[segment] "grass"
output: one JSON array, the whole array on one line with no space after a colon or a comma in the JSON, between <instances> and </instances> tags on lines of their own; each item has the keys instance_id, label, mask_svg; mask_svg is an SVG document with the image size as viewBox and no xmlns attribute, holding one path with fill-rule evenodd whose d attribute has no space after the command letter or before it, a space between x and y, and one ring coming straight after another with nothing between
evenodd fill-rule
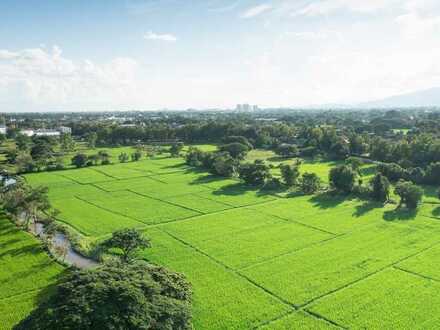
<instances>
[{"instance_id":1,"label":"grass","mask_svg":"<svg viewBox=\"0 0 440 330\"><path fill-rule=\"evenodd\" d=\"M40 294L52 284L53 284L63 271L63 267L51 260L43 250L39 242L29 234L17 229L4 215L0 215L0 325L0 329L11 329L13 325L29 314L35 306Z\"/></svg>"},{"instance_id":2,"label":"grass","mask_svg":"<svg viewBox=\"0 0 440 330\"><path fill-rule=\"evenodd\" d=\"M82 169L26 175L26 179L33 185L49 185L49 199L61 212L58 219L83 234L88 243L101 238L120 228L137 227L151 239L153 247L142 252L142 257L185 274L194 287L193 317L195 329L246 329L253 328L274 329L389 328L434 328L438 321L437 294L440 275L437 265L440 255L440 205L433 189L425 186L426 199L419 209L411 212L407 210L332 194L282 197L273 192L250 187L235 179L224 179L187 167L181 158L171 158L163 155L141 161ZM10 282L0 293L0 309L8 311L7 298L16 308L16 319L25 315L28 301L32 305L32 298L21 299L16 293L26 294L35 282L41 285L50 281L44 272L30 276L32 283L24 284L8 277L0 278ZM324 180L335 162L305 161L300 170L315 172ZM248 160L264 158L275 164L282 161L267 151L255 150L248 155ZM375 173L371 165L362 168L365 181ZM32 250L25 248L22 257L31 258ZM434 301L427 308L422 307L422 301ZM27 260L17 271L29 265Z\"/></svg>"}]
</instances>

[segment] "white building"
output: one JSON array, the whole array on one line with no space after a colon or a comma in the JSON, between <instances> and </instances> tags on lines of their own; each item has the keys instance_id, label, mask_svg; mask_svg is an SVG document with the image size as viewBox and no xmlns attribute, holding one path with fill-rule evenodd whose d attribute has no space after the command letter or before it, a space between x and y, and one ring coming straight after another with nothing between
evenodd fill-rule
<instances>
[{"instance_id":1,"label":"white building","mask_svg":"<svg viewBox=\"0 0 440 330\"><path fill-rule=\"evenodd\" d=\"M20 130L20 134L30 137L31 137L35 134L33 129L22 129L24 130Z\"/></svg>"},{"instance_id":2,"label":"white building","mask_svg":"<svg viewBox=\"0 0 440 330\"><path fill-rule=\"evenodd\" d=\"M72 130L70 127L60 126L62 127L60 127L56 129L35 129L37 130L31 129L24 129L20 131L20 134L25 135L29 137L36 136L59 136L62 134L71 134Z\"/></svg>"},{"instance_id":3,"label":"white building","mask_svg":"<svg viewBox=\"0 0 440 330\"><path fill-rule=\"evenodd\" d=\"M0 125L0 134L5 135L6 135L7 131L7 127L3 125Z\"/></svg>"},{"instance_id":4,"label":"white building","mask_svg":"<svg viewBox=\"0 0 440 330\"><path fill-rule=\"evenodd\" d=\"M40 130L36 130L34 133L35 136L60 136L61 134L59 130L45 129L38 129Z\"/></svg>"},{"instance_id":5,"label":"white building","mask_svg":"<svg viewBox=\"0 0 440 330\"><path fill-rule=\"evenodd\" d=\"M58 131L62 134L70 134L72 133L72 129L69 127L64 126L60 126L58 129Z\"/></svg>"}]
</instances>

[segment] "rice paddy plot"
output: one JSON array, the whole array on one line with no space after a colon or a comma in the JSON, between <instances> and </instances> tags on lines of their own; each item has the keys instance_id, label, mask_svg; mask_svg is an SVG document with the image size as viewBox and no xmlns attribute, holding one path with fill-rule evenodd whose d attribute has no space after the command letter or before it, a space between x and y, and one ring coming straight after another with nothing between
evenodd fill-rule
<instances>
[{"instance_id":1,"label":"rice paddy plot","mask_svg":"<svg viewBox=\"0 0 440 330\"><path fill-rule=\"evenodd\" d=\"M166 174L155 176L159 180L171 184L179 183L192 184L194 185L212 181L213 181L217 178L210 175L205 172L197 171L182 171L182 172Z\"/></svg>"},{"instance_id":2,"label":"rice paddy plot","mask_svg":"<svg viewBox=\"0 0 440 330\"><path fill-rule=\"evenodd\" d=\"M187 221L182 221L177 223L167 224L160 227L164 230L176 236L185 241L197 246L206 241L235 235L244 231L250 231L261 226L272 224L285 223L285 221L263 214L254 212L248 209L233 209L214 214L201 216Z\"/></svg>"},{"instance_id":3,"label":"rice paddy plot","mask_svg":"<svg viewBox=\"0 0 440 330\"><path fill-rule=\"evenodd\" d=\"M379 223L383 221L383 215L384 209L374 202L363 202L356 200L347 200L342 197L337 197L333 198L327 197L315 197L305 196L300 197L285 199L266 205L259 205L251 207L257 211L280 217L284 219L300 223L336 234L345 233L359 227L370 224L373 222Z\"/></svg>"},{"instance_id":4,"label":"rice paddy plot","mask_svg":"<svg viewBox=\"0 0 440 330\"><path fill-rule=\"evenodd\" d=\"M402 269L420 274L423 276L435 279L435 280L440 281L440 267L438 267L440 260L440 244L434 247L421 253L398 264L397 266Z\"/></svg>"},{"instance_id":5,"label":"rice paddy plot","mask_svg":"<svg viewBox=\"0 0 440 330\"><path fill-rule=\"evenodd\" d=\"M152 249L146 250L144 255L148 260L165 266L175 271L184 273L193 286L193 321L195 329L250 329L269 319L279 317L292 308L284 304L263 290L259 288L240 276L226 269L206 256L199 253L190 247L157 230L150 229L145 233L152 241Z\"/></svg>"},{"instance_id":6,"label":"rice paddy plot","mask_svg":"<svg viewBox=\"0 0 440 330\"><path fill-rule=\"evenodd\" d=\"M1 239L0 252L0 299L3 299L30 291L42 289L55 281L63 269L60 265L54 262L50 259L42 248L39 241L34 238L29 234L19 230L3 216L0 216L0 235ZM3 316L0 312L0 321Z\"/></svg>"},{"instance_id":7,"label":"rice paddy plot","mask_svg":"<svg viewBox=\"0 0 440 330\"><path fill-rule=\"evenodd\" d=\"M170 190L171 186L149 177L141 177L139 178L133 178L121 180L116 180L93 184L97 187L103 190L108 192L112 192L133 189L139 188L141 190L146 192L148 191L155 192L153 191Z\"/></svg>"},{"instance_id":8,"label":"rice paddy plot","mask_svg":"<svg viewBox=\"0 0 440 330\"><path fill-rule=\"evenodd\" d=\"M117 179L123 179L140 177L145 176L153 175L153 172L147 170L145 171L141 171L134 169L126 167L122 164L118 164L116 165L112 165L95 167L91 169L101 174Z\"/></svg>"},{"instance_id":9,"label":"rice paddy plot","mask_svg":"<svg viewBox=\"0 0 440 330\"><path fill-rule=\"evenodd\" d=\"M92 185L86 184L68 183L66 184L61 184L54 187L49 187L48 196L51 201L60 200L77 196L80 197L84 197L88 195L92 195L101 193L102 191L98 188Z\"/></svg>"},{"instance_id":10,"label":"rice paddy plot","mask_svg":"<svg viewBox=\"0 0 440 330\"><path fill-rule=\"evenodd\" d=\"M297 312L294 312L286 316L276 320L266 325L261 327L260 329L265 330L289 330L293 329L298 330L318 330L339 329L338 327L334 326L330 323L318 318L309 315L301 311Z\"/></svg>"},{"instance_id":11,"label":"rice paddy plot","mask_svg":"<svg viewBox=\"0 0 440 330\"><path fill-rule=\"evenodd\" d=\"M147 224L154 224L187 218L200 214L199 212L181 207L134 193L129 191L122 191L118 192L97 194L92 196L87 196L87 201L101 208L114 213L132 218Z\"/></svg>"},{"instance_id":12,"label":"rice paddy plot","mask_svg":"<svg viewBox=\"0 0 440 330\"><path fill-rule=\"evenodd\" d=\"M83 169L65 170L58 174L73 181L74 182L82 184L86 184L100 182L110 181L115 179L111 177L98 172L90 168L81 168Z\"/></svg>"},{"instance_id":13,"label":"rice paddy plot","mask_svg":"<svg viewBox=\"0 0 440 330\"><path fill-rule=\"evenodd\" d=\"M205 180L205 182L201 182L204 186L213 190L225 189L226 187L235 185L240 184L240 181L235 179L227 179L219 177L215 177L218 179L210 180Z\"/></svg>"},{"instance_id":14,"label":"rice paddy plot","mask_svg":"<svg viewBox=\"0 0 440 330\"><path fill-rule=\"evenodd\" d=\"M191 170L191 168L185 164L184 160L181 158L173 158L169 157L171 158L167 158L157 159L151 160L151 167L147 169L149 170L156 174L162 174L171 173L188 170Z\"/></svg>"},{"instance_id":15,"label":"rice paddy plot","mask_svg":"<svg viewBox=\"0 0 440 330\"><path fill-rule=\"evenodd\" d=\"M231 206L212 200L206 199L201 197L194 194L188 194L167 198L167 201L181 206L195 210L201 213L207 214L222 211L231 208Z\"/></svg>"},{"instance_id":16,"label":"rice paddy plot","mask_svg":"<svg viewBox=\"0 0 440 330\"><path fill-rule=\"evenodd\" d=\"M296 305L302 305L316 298L343 287L348 284L359 280L377 271L400 261L417 253L423 249L434 245L439 241L440 227L427 220L419 219L413 223L403 222L384 223L376 225L366 226L357 231L303 250L250 267L241 272L262 286L279 296Z\"/></svg>"},{"instance_id":17,"label":"rice paddy plot","mask_svg":"<svg viewBox=\"0 0 440 330\"><path fill-rule=\"evenodd\" d=\"M293 223L272 223L247 230L240 231L235 233L227 233L221 236L195 243L197 247L216 259L229 266L237 269L249 266L256 263L270 259L274 257L298 250L334 236L327 233L322 232L300 225Z\"/></svg>"},{"instance_id":18,"label":"rice paddy plot","mask_svg":"<svg viewBox=\"0 0 440 330\"><path fill-rule=\"evenodd\" d=\"M419 207L418 213L424 216L432 218L435 220L438 219L440 222L440 204L436 204L424 203Z\"/></svg>"},{"instance_id":19,"label":"rice paddy plot","mask_svg":"<svg viewBox=\"0 0 440 330\"><path fill-rule=\"evenodd\" d=\"M228 185L216 190L209 191L198 193L199 196L223 203L236 207L252 205L265 202L272 201L278 198L273 195L256 189L252 189L248 187L244 187L241 183L236 183Z\"/></svg>"},{"instance_id":20,"label":"rice paddy plot","mask_svg":"<svg viewBox=\"0 0 440 330\"><path fill-rule=\"evenodd\" d=\"M438 293L440 289L440 283L395 269L387 269L361 281L353 285L321 299L308 308L313 311L349 328L358 329L436 329L440 321L440 297Z\"/></svg>"},{"instance_id":21,"label":"rice paddy plot","mask_svg":"<svg viewBox=\"0 0 440 330\"><path fill-rule=\"evenodd\" d=\"M57 215L57 219L69 225L87 236L99 236L112 233L113 231L124 228L130 228L143 226L143 223L122 215L114 213L97 206L91 204L87 201L86 201L73 197L72 198L52 200L53 207L60 211L60 215Z\"/></svg>"},{"instance_id":22,"label":"rice paddy plot","mask_svg":"<svg viewBox=\"0 0 440 330\"><path fill-rule=\"evenodd\" d=\"M50 188L55 187L62 186L68 184L72 184L73 182L67 178L57 174L63 173L61 172L41 172L39 173L27 174L23 177L25 177L27 183L34 187L39 186L45 186Z\"/></svg>"},{"instance_id":23,"label":"rice paddy plot","mask_svg":"<svg viewBox=\"0 0 440 330\"><path fill-rule=\"evenodd\" d=\"M208 192L206 191L210 190L202 185L193 185L182 183L177 183L173 184L166 184L153 186L145 185L142 186L138 185L134 187L130 187L129 190L145 196L166 200L171 197L184 195L189 194Z\"/></svg>"},{"instance_id":24,"label":"rice paddy plot","mask_svg":"<svg viewBox=\"0 0 440 330\"><path fill-rule=\"evenodd\" d=\"M35 308L37 304L37 300L38 292L33 291L28 293L21 294L4 299L0 299L0 330L9 330L23 319L29 315L31 311Z\"/></svg>"}]
</instances>

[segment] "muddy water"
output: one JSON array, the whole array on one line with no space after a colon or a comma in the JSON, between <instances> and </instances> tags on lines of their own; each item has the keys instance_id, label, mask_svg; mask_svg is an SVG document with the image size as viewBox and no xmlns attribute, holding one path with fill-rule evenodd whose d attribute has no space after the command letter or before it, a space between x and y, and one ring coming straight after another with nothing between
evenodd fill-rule
<instances>
[{"instance_id":1,"label":"muddy water","mask_svg":"<svg viewBox=\"0 0 440 330\"><path fill-rule=\"evenodd\" d=\"M54 236L52 240L52 249L54 250L57 248L62 248L66 249L66 254L63 260L67 263L73 265L78 268L82 269L86 269L91 268L98 265L97 262L78 253L72 249L71 244L67 237L63 233L57 232ZM44 225L38 222L31 226L31 232L35 235L41 237L44 235Z\"/></svg>"}]
</instances>

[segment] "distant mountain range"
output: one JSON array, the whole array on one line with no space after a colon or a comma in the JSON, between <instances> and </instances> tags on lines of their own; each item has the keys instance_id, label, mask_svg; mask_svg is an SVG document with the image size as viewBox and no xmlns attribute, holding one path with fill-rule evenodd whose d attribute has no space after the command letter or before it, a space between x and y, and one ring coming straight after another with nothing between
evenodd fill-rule
<instances>
[{"instance_id":1,"label":"distant mountain range","mask_svg":"<svg viewBox=\"0 0 440 330\"><path fill-rule=\"evenodd\" d=\"M356 105L356 107L367 108L377 108L400 107L440 107L440 87L433 88L427 89L404 94L393 96L379 100L373 101L364 102Z\"/></svg>"}]
</instances>

